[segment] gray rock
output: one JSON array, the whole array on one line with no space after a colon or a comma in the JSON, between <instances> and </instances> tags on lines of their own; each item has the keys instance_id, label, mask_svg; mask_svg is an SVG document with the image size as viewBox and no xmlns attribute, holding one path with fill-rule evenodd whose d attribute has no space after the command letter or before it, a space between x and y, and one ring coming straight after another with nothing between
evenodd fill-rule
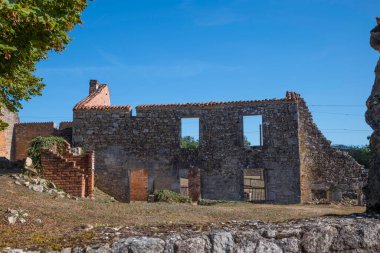
<instances>
[{"instance_id":1,"label":"gray rock","mask_svg":"<svg viewBox=\"0 0 380 253\"><path fill-rule=\"evenodd\" d=\"M37 175L38 173L33 164L33 162L31 158L29 157L27 157L24 163L24 170L25 170L33 174Z\"/></svg>"},{"instance_id":2,"label":"gray rock","mask_svg":"<svg viewBox=\"0 0 380 253\"><path fill-rule=\"evenodd\" d=\"M284 238L295 237L299 239L301 238L302 230L303 229L297 228L291 228L289 229L285 229L277 232L276 236L276 239L280 239Z\"/></svg>"},{"instance_id":3,"label":"gray rock","mask_svg":"<svg viewBox=\"0 0 380 253\"><path fill-rule=\"evenodd\" d=\"M199 236L201 237L197 237L186 239L187 240L177 241L175 244L175 252L182 253L199 253L210 252L211 248L211 245L209 240L207 237L203 237Z\"/></svg>"},{"instance_id":4,"label":"gray rock","mask_svg":"<svg viewBox=\"0 0 380 253\"><path fill-rule=\"evenodd\" d=\"M300 241L296 238L292 237L290 238L284 238L279 241L278 240L278 245L280 245L284 252L289 252L294 253L301 252L300 247Z\"/></svg>"},{"instance_id":5,"label":"gray rock","mask_svg":"<svg viewBox=\"0 0 380 253\"><path fill-rule=\"evenodd\" d=\"M84 230L85 231L89 231L93 229L95 227L93 225L89 224L84 224L83 226L82 224L80 228Z\"/></svg>"},{"instance_id":6,"label":"gray rock","mask_svg":"<svg viewBox=\"0 0 380 253\"><path fill-rule=\"evenodd\" d=\"M235 244L234 248L234 252L239 253L254 253L257 245L257 243L250 241L244 241L238 244Z\"/></svg>"},{"instance_id":7,"label":"gray rock","mask_svg":"<svg viewBox=\"0 0 380 253\"><path fill-rule=\"evenodd\" d=\"M260 240L257 245L255 252L256 253L282 253L283 251L276 243L266 240Z\"/></svg>"},{"instance_id":8,"label":"gray rock","mask_svg":"<svg viewBox=\"0 0 380 253\"><path fill-rule=\"evenodd\" d=\"M70 248L65 248L63 249L62 249L60 253L71 253L72 251L72 249Z\"/></svg>"},{"instance_id":9,"label":"gray rock","mask_svg":"<svg viewBox=\"0 0 380 253\"><path fill-rule=\"evenodd\" d=\"M302 246L304 250L308 253L320 253L329 252L330 247L335 238L338 234L336 228L329 225L321 225L323 226L316 227L305 233L302 239Z\"/></svg>"},{"instance_id":10,"label":"gray rock","mask_svg":"<svg viewBox=\"0 0 380 253\"><path fill-rule=\"evenodd\" d=\"M212 248L212 252L215 253L228 253L233 252L234 242L232 235L230 232L220 231L216 232L213 232L210 237L211 238Z\"/></svg>"},{"instance_id":11,"label":"gray rock","mask_svg":"<svg viewBox=\"0 0 380 253\"><path fill-rule=\"evenodd\" d=\"M9 209L8 207L7 212L8 213L9 213L13 215L17 215L18 214L18 210L13 209Z\"/></svg>"},{"instance_id":12,"label":"gray rock","mask_svg":"<svg viewBox=\"0 0 380 253\"><path fill-rule=\"evenodd\" d=\"M256 247L259 240L263 239L261 236L258 231L242 231L242 232L234 234L234 251L237 253L242 253L255 252Z\"/></svg>"},{"instance_id":13,"label":"gray rock","mask_svg":"<svg viewBox=\"0 0 380 253\"><path fill-rule=\"evenodd\" d=\"M165 239L165 244L166 244L164 253L174 253L175 251L174 252L175 243L180 240L181 240L181 236L180 236L176 234L172 235L169 236L169 237Z\"/></svg>"},{"instance_id":14,"label":"gray rock","mask_svg":"<svg viewBox=\"0 0 380 253\"><path fill-rule=\"evenodd\" d=\"M32 190L38 192L42 193L44 190L43 186L41 185L32 185Z\"/></svg>"},{"instance_id":15,"label":"gray rock","mask_svg":"<svg viewBox=\"0 0 380 253\"><path fill-rule=\"evenodd\" d=\"M72 253L83 253L84 251L85 250L80 247L76 247L72 249Z\"/></svg>"},{"instance_id":16,"label":"gray rock","mask_svg":"<svg viewBox=\"0 0 380 253\"><path fill-rule=\"evenodd\" d=\"M34 223L37 224L42 224L43 223L41 219L34 219Z\"/></svg>"},{"instance_id":17,"label":"gray rock","mask_svg":"<svg viewBox=\"0 0 380 253\"><path fill-rule=\"evenodd\" d=\"M277 234L278 233L274 230L270 229L266 229L262 231L262 236L266 238L275 238Z\"/></svg>"},{"instance_id":18,"label":"gray rock","mask_svg":"<svg viewBox=\"0 0 380 253\"><path fill-rule=\"evenodd\" d=\"M360 245L360 242L362 239L359 234L355 227L351 226L352 225L349 225L342 227L339 232L339 235L337 236L332 244L331 249L336 251L340 251L358 249Z\"/></svg>"},{"instance_id":19,"label":"gray rock","mask_svg":"<svg viewBox=\"0 0 380 253\"><path fill-rule=\"evenodd\" d=\"M17 217L15 216L9 216L11 217L7 217L7 220L9 224L15 224L17 221Z\"/></svg>"},{"instance_id":20,"label":"gray rock","mask_svg":"<svg viewBox=\"0 0 380 253\"><path fill-rule=\"evenodd\" d=\"M6 249L8 250L4 250L4 252L9 253L39 253L39 251L25 251L21 249Z\"/></svg>"},{"instance_id":21,"label":"gray rock","mask_svg":"<svg viewBox=\"0 0 380 253\"><path fill-rule=\"evenodd\" d=\"M96 245L91 245L87 247L86 248L86 253L107 253L111 252L111 248L110 248L109 244L94 244Z\"/></svg>"},{"instance_id":22,"label":"gray rock","mask_svg":"<svg viewBox=\"0 0 380 253\"><path fill-rule=\"evenodd\" d=\"M380 251L380 224L370 223L366 222L364 223L359 225L357 233L360 235L360 241L362 245L360 245L364 248L369 249L374 248Z\"/></svg>"},{"instance_id":23,"label":"gray rock","mask_svg":"<svg viewBox=\"0 0 380 253\"><path fill-rule=\"evenodd\" d=\"M157 238L141 237L131 237L129 238L120 240L113 245L112 250L113 252L118 253L126 252L131 253L157 253L164 252L165 245L165 241L161 239Z\"/></svg>"}]
</instances>

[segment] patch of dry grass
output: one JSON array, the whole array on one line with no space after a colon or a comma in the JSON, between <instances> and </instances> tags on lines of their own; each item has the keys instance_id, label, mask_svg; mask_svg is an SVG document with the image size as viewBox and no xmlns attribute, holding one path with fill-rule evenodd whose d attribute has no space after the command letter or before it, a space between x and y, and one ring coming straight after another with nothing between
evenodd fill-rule
<instances>
[{"instance_id":1,"label":"patch of dry grass","mask_svg":"<svg viewBox=\"0 0 380 253\"><path fill-rule=\"evenodd\" d=\"M202 224L224 222L230 220L260 220L266 222L279 222L288 220L322 216L330 214L337 215L364 212L364 207L346 207L330 205L261 205L242 202L220 204L212 206L199 206L188 204L149 203L143 202L127 203L112 202L110 197L100 191L96 192L96 201L86 200L53 199L51 195L33 192L25 187L16 185L8 176L4 175L0 177L1 190L0 195L0 248L9 246L20 247L47 245L52 249L58 249L67 242L79 244L89 242L95 234L79 232L74 229L83 224L119 226L137 226L141 227L161 225ZM7 208L16 209L22 209L29 213L27 225L7 225L5 218ZM34 219L42 219L42 224L33 223Z\"/></svg>"}]
</instances>

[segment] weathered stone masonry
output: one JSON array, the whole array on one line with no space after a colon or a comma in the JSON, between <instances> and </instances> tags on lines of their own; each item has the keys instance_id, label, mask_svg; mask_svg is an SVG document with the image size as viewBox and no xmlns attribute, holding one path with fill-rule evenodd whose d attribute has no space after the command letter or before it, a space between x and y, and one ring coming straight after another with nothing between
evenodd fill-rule
<instances>
[{"instance_id":1,"label":"weathered stone masonry","mask_svg":"<svg viewBox=\"0 0 380 253\"><path fill-rule=\"evenodd\" d=\"M14 125L18 123L19 123L19 118L17 114L9 112L9 111L4 108L0 108L0 120L2 120L8 123L9 127L5 130L4 131L0 131L0 158L3 157L8 160L12 159L13 161L14 157L13 155L14 153Z\"/></svg>"},{"instance_id":2,"label":"weathered stone masonry","mask_svg":"<svg viewBox=\"0 0 380 253\"><path fill-rule=\"evenodd\" d=\"M188 176L190 169L200 169L200 185L202 198L238 200L243 199L243 171L249 169L265 169L266 201L276 203L299 203L311 200L315 191L323 191L334 200L339 200L342 196L357 197L365 181L365 173L362 167L347 155L332 148L315 125L303 99L297 94L288 92L284 99L254 101L220 102L165 105L145 105L136 107L136 116L132 116L132 108L128 106L111 106L108 85L100 85L95 81L90 82L90 95L74 107L73 142L75 146L81 146L88 150L95 150L96 154L95 170L97 186L121 200L130 201L130 176L132 170L146 169L148 173L148 191L166 188L180 192L179 178ZM263 115L263 146L246 149L243 144L243 118L247 115ZM200 146L193 151L180 148L181 130L181 118L196 117L200 119Z\"/></svg>"}]
</instances>

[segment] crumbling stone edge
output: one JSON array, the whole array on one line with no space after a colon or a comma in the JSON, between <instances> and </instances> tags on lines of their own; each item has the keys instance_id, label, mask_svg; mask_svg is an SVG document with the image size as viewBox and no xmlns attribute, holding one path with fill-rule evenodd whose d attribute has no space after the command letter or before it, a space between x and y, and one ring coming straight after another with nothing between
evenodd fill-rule
<instances>
[{"instance_id":1,"label":"crumbling stone edge","mask_svg":"<svg viewBox=\"0 0 380 253\"><path fill-rule=\"evenodd\" d=\"M108 238L114 238L113 243L102 243L80 247L66 248L60 251L64 253L97 252L162 252L166 253L175 252L278 252L304 252L308 253L319 252L380 252L380 215L360 214L341 217L326 217L300 220L283 223L264 223L257 221L247 221L241 222L233 221L224 223L218 228L213 228L204 232L194 231L190 229L185 229L180 232L155 233L151 236L137 235L124 238L118 237L124 233L122 228L104 228L104 235ZM22 253L28 251L12 249L7 249L2 252L15 253Z\"/></svg>"}]
</instances>

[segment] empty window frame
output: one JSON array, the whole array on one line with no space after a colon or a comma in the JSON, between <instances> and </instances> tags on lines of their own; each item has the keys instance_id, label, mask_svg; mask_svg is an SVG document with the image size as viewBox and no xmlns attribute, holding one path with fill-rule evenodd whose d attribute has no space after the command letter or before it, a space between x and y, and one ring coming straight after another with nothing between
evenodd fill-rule
<instances>
[{"instance_id":1,"label":"empty window frame","mask_svg":"<svg viewBox=\"0 0 380 253\"><path fill-rule=\"evenodd\" d=\"M263 141L262 120L262 115L250 115L248 116L243 116L243 136L244 146L249 147L256 146L261 146L263 145Z\"/></svg>"},{"instance_id":2,"label":"empty window frame","mask_svg":"<svg viewBox=\"0 0 380 253\"><path fill-rule=\"evenodd\" d=\"M199 144L199 118L182 118L181 121L181 145L180 143L181 148L193 149L198 148Z\"/></svg>"}]
</instances>

